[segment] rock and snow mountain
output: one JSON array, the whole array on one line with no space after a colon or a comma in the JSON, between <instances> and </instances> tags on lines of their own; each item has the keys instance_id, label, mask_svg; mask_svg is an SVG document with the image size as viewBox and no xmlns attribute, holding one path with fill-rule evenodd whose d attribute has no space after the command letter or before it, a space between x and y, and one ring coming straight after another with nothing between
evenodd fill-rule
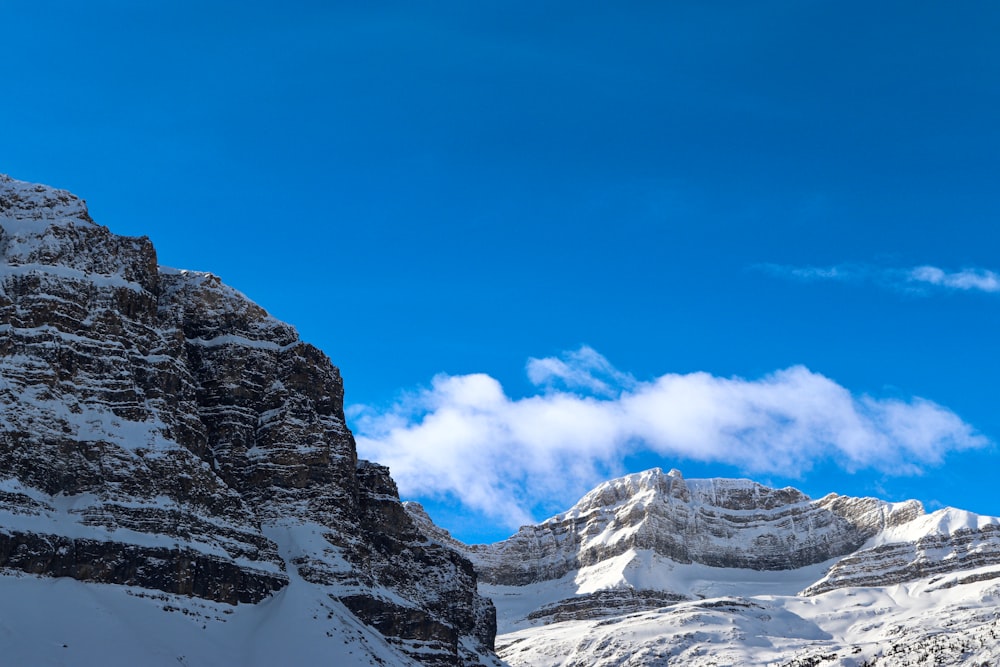
<instances>
[{"instance_id":1,"label":"rock and snow mountain","mask_svg":"<svg viewBox=\"0 0 1000 667\"><path fill-rule=\"evenodd\" d=\"M747 480L687 480L678 472L654 469L601 484L568 511L493 545L461 545L432 523L419 505L407 503L407 510L426 534L467 554L479 573L480 591L494 600L498 615L498 655L511 665L830 665L1000 664L1000 520L948 508L927 515L918 501L895 503L834 495L812 500L793 488L772 489Z\"/></svg>"},{"instance_id":2,"label":"rock and snow mountain","mask_svg":"<svg viewBox=\"0 0 1000 667\"><path fill-rule=\"evenodd\" d=\"M495 624L492 604L478 593L472 564L451 548L428 540L405 512L386 468L357 459L353 438L344 421L342 380L325 354L298 339L297 333L211 274L160 268L149 239L117 236L91 220L84 202L67 192L0 176L0 639L6 658L21 664L295 664L497 664L492 652Z\"/></svg>"},{"instance_id":3,"label":"rock and snow mountain","mask_svg":"<svg viewBox=\"0 0 1000 667\"><path fill-rule=\"evenodd\" d=\"M83 202L67 192L0 177L0 646L9 664L122 665L498 665L493 638L506 665L599 665L1000 665L1000 520L947 508L927 515L920 505L832 495L814 501L793 489L773 489L745 480L685 480L678 471L649 470L600 485L569 510L494 545L462 545L433 523L419 505L402 503L385 467L359 460L343 414L343 387L338 371L322 353L212 274L160 268L148 239L119 237L92 221Z\"/></svg>"}]
</instances>

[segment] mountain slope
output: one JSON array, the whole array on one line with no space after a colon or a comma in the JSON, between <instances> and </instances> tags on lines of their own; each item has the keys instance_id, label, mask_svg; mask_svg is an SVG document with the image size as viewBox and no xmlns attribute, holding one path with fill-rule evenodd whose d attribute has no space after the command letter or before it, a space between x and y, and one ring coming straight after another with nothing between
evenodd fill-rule
<instances>
[{"instance_id":1,"label":"mountain slope","mask_svg":"<svg viewBox=\"0 0 1000 667\"><path fill-rule=\"evenodd\" d=\"M769 665L864 664L905 665L925 654L946 664L991 664L1000 658L996 604L1000 573L1000 520L947 508L928 515L916 501L897 503L832 495L814 501L794 489L771 489L748 480L685 480L678 471L653 469L599 485L571 509L497 544L464 546L433 525L420 506L407 502L407 510L428 536L465 551L480 572L480 590L494 600L498 615L498 654L512 665Z\"/></svg>"},{"instance_id":2,"label":"mountain slope","mask_svg":"<svg viewBox=\"0 0 1000 667\"><path fill-rule=\"evenodd\" d=\"M127 595L164 595L177 608L176 595L199 599L231 629L242 618L261 618L260 605L302 613L279 599L301 598L356 626L368 644L384 646L370 656L433 665L492 663L493 606L476 592L476 577L470 563L453 550L427 541L406 514L386 468L357 459L353 438L344 421L342 380L325 354L298 339L295 329L277 320L211 274L160 268L149 239L117 236L92 221L83 202L67 192L0 177L0 565L5 571L128 587ZM121 604L119 587L93 589L103 608ZM28 591L34 585L6 575L0 585ZM250 641L227 630L218 630L222 643ZM343 624L322 622L333 635L344 634ZM12 608L5 610L4 624L19 627ZM219 604L235 605L232 615L215 611ZM334 641L323 632L317 640L329 649Z\"/></svg>"}]
</instances>

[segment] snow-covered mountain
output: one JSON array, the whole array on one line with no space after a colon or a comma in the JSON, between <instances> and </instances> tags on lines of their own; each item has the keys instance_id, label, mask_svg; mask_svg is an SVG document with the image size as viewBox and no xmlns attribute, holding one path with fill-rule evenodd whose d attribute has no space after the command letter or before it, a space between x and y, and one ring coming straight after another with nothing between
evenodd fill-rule
<instances>
[{"instance_id":1,"label":"snow-covered mountain","mask_svg":"<svg viewBox=\"0 0 1000 667\"><path fill-rule=\"evenodd\" d=\"M402 504L387 468L359 459L344 419L342 378L326 356L212 274L160 268L149 239L117 236L92 221L83 202L67 192L0 177L0 663L23 665L495 665L494 640L506 665L788 665L1000 665L1000 520L947 508L927 515L921 505L831 495L814 501L793 488L772 489L748 480L685 480L678 471L650 470L601 484L571 509L492 546L458 544L415 503Z\"/></svg>"},{"instance_id":2,"label":"snow-covered mountain","mask_svg":"<svg viewBox=\"0 0 1000 667\"><path fill-rule=\"evenodd\" d=\"M492 603L477 593L473 565L452 549L428 540L409 519L386 468L357 459L353 438L344 421L340 373L323 353L298 339L297 333L211 274L160 268L149 239L117 236L92 221L83 201L67 192L0 177L0 645L9 664L125 665L338 664L496 665L492 650L495 623Z\"/></svg>"},{"instance_id":3,"label":"snow-covered mountain","mask_svg":"<svg viewBox=\"0 0 1000 667\"><path fill-rule=\"evenodd\" d=\"M498 616L497 654L511 665L821 665L1000 664L1000 581L1000 520L948 508L927 515L918 501L895 503L832 494L814 501L793 488L771 489L751 481L725 479L687 480L678 472L655 469L600 484L571 509L494 545L461 545L437 528L419 505L407 503L407 510L426 534L467 554L480 573L480 591L495 600Z\"/></svg>"}]
</instances>

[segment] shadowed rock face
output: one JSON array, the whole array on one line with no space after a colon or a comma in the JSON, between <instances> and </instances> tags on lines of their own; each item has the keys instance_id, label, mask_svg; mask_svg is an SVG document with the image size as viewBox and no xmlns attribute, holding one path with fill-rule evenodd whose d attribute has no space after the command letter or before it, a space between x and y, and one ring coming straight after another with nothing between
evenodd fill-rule
<instances>
[{"instance_id":1,"label":"shadowed rock face","mask_svg":"<svg viewBox=\"0 0 1000 667\"><path fill-rule=\"evenodd\" d=\"M159 268L149 239L117 236L92 222L82 201L66 192L0 178L0 566L39 574L132 585L229 602L257 602L287 584L289 565L356 611L357 615L425 664L472 664L491 649L495 630L491 603L478 596L472 564L447 547L428 544L403 509L387 469L357 460L353 438L344 421L342 379L323 352L300 341L293 328L277 320L211 274ZM266 533L292 524L317 526L326 539L285 556Z\"/></svg>"},{"instance_id":2,"label":"shadowed rock face","mask_svg":"<svg viewBox=\"0 0 1000 667\"><path fill-rule=\"evenodd\" d=\"M103 583L114 583L153 589L231 603L255 603L287 585L287 578L280 574L270 575L241 567L229 559L215 557L190 548L142 547L132 544L83 538L71 538L55 534L41 534L30 532L9 531L0 533L0 560L5 567L35 574Z\"/></svg>"}]
</instances>

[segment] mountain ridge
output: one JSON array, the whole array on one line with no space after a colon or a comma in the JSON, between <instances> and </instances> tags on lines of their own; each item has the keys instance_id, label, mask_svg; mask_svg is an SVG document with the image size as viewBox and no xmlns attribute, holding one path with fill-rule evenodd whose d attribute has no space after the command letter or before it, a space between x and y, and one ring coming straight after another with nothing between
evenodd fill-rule
<instances>
[{"instance_id":1,"label":"mountain ridge","mask_svg":"<svg viewBox=\"0 0 1000 667\"><path fill-rule=\"evenodd\" d=\"M436 526L419 504L404 505L424 533L464 551L480 573L480 591L494 600L498 615L498 654L511 665L787 664L904 665L914 656L912 646L923 646L945 664L981 664L977 660L1000 658L1000 642L987 643L1000 617L992 612L1000 570L1000 520L946 507L929 514L918 501L893 502L829 494L815 501L794 488L773 489L749 480L722 479L685 480L680 471L655 468L601 483L571 508L493 545L462 545ZM937 623L945 623L964 650L955 652L934 638L941 630ZM853 600L860 595L881 600L876 621ZM926 617L928 604L940 606L941 618L931 622ZM718 627L738 628L720 634Z\"/></svg>"},{"instance_id":2,"label":"mountain ridge","mask_svg":"<svg viewBox=\"0 0 1000 667\"><path fill-rule=\"evenodd\" d=\"M571 508L537 525L522 528L516 535L493 545L468 547L469 556L477 565L484 582L506 584L558 578L571 569L616 556L629 548L650 548L678 562L762 570L794 569L851 553L879 530L913 518L924 511L919 502L889 503L872 498L850 498L831 493L815 502L794 488L773 489L749 480L714 479L686 480L676 469L667 473L655 468L602 483ZM553 555L549 563L536 552L540 549Z\"/></svg>"}]
</instances>

